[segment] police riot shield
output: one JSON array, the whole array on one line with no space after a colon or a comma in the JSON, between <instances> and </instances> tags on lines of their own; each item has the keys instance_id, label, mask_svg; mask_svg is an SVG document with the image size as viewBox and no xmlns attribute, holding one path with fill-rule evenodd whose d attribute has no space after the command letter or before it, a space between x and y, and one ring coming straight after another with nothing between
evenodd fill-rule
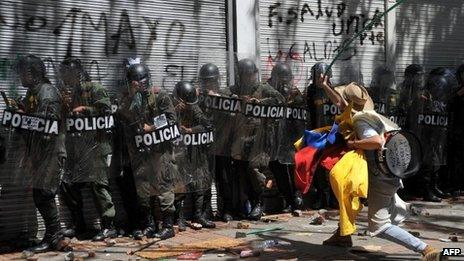
<instances>
[{"instance_id":1,"label":"police riot shield","mask_svg":"<svg viewBox=\"0 0 464 261\"><path fill-rule=\"evenodd\" d=\"M407 66L404 72L403 81L402 83L398 85L397 92L397 103L390 111L390 119L397 124L403 129L410 130L416 125L415 121L417 114L418 106L413 102L418 99L421 92L424 86L424 81L425 73L424 69L421 65L417 64L412 64Z\"/></svg>"},{"instance_id":2,"label":"police riot shield","mask_svg":"<svg viewBox=\"0 0 464 261\"><path fill-rule=\"evenodd\" d=\"M178 84L174 90L174 100L179 126L181 131L181 135L174 143L174 155L177 167L180 175L174 177L175 191L177 193L204 192L210 189L212 183L213 171L210 166L210 159L209 148L214 142L214 131L210 121L203 112L198 105L198 96L192 102L186 101L178 97L177 91L184 87ZM197 90L193 89L194 93Z\"/></svg>"},{"instance_id":3,"label":"police riot shield","mask_svg":"<svg viewBox=\"0 0 464 261\"><path fill-rule=\"evenodd\" d=\"M14 92L2 93L6 108L3 112L2 119L2 125L9 131L7 142L12 142L9 147L12 150L7 153L10 155L18 153L13 170L11 171L13 182L21 186L56 191L60 182L64 169L66 154L64 146L64 128L62 114L62 99L57 87L48 79L45 64L38 56L28 55L17 59L14 65L15 79L12 79L14 86L20 86L19 93L26 91L25 96L13 99Z\"/></svg>"},{"instance_id":4,"label":"police riot shield","mask_svg":"<svg viewBox=\"0 0 464 261\"><path fill-rule=\"evenodd\" d=\"M114 119L111 109L111 103L107 91L98 83L92 81L88 75L81 61L73 58L67 58L60 64L58 72L58 79L61 86L63 97L63 113L66 117L66 140L67 162L63 182L70 183L95 182L101 184L108 185L109 166L111 158L111 134L114 127Z\"/></svg>"},{"instance_id":5,"label":"police riot shield","mask_svg":"<svg viewBox=\"0 0 464 261\"><path fill-rule=\"evenodd\" d=\"M259 71L254 60L248 58L244 58L236 61L236 74L235 85L231 87L231 91L241 100L241 113L236 113L233 124L233 142L231 148L231 155L233 159L246 161L250 162L250 166L255 169L267 166L271 158L272 150L275 146L275 133L277 129L278 120L283 117L283 109L284 97L266 81L260 81L258 75Z\"/></svg>"},{"instance_id":6,"label":"police riot shield","mask_svg":"<svg viewBox=\"0 0 464 261\"><path fill-rule=\"evenodd\" d=\"M276 119L272 124L274 137L274 145L271 149L271 161L276 160L283 164L294 164L294 152L295 154L294 142L300 138L305 129L306 123L309 117L306 105L306 101L301 91L294 84L294 78L292 70L292 64L280 62L274 64L269 78L267 81L271 87L278 91L283 96L284 101L281 105L283 112L280 118Z\"/></svg>"},{"instance_id":7,"label":"police riot shield","mask_svg":"<svg viewBox=\"0 0 464 261\"><path fill-rule=\"evenodd\" d=\"M448 122L448 103L452 92L457 85L457 82L454 74L451 70L444 68L435 68L428 74L424 89L416 99L412 106L417 108L416 123L412 129L419 138L424 148L424 163L430 166L435 166L446 165L447 159Z\"/></svg>"},{"instance_id":8,"label":"police riot shield","mask_svg":"<svg viewBox=\"0 0 464 261\"><path fill-rule=\"evenodd\" d=\"M120 98L118 109L116 113L117 125L120 126L127 150L127 156L123 155L129 159L129 163L131 167L139 197L147 197L173 191L174 187L174 178L178 173L173 153L173 142L180 137L180 130L178 126L174 107L172 101L167 92L150 86L146 80L150 73L147 66L140 62L138 63L130 64L127 70L127 90Z\"/></svg>"},{"instance_id":9,"label":"police riot shield","mask_svg":"<svg viewBox=\"0 0 464 261\"><path fill-rule=\"evenodd\" d=\"M221 86L221 76L224 72L216 65L212 63L206 63L200 65L198 72L197 86L198 90L198 104L205 116L211 123L213 125L214 133L214 143L209 145L209 154L219 156L230 157L231 153L230 149L232 144L234 122L236 114L241 112L241 101L236 94L233 94L229 86Z\"/></svg>"},{"instance_id":10,"label":"police riot shield","mask_svg":"<svg viewBox=\"0 0 464 261\"><path fill-rule=\"evenodd\" d=\"M396 103L395 97L395 76L393 70L389 68L383 64L379 64L374 67L370 84L367 89L374 103L374 108L377 113L387 116L390 114L390 110L394 107Z\"/></svg>"}]
</instances>

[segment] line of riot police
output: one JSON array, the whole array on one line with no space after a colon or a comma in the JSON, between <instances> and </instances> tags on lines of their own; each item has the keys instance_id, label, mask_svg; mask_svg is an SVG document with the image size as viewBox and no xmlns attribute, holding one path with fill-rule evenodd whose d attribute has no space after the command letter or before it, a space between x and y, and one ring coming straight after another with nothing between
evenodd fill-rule
<instances>
[{"instance_id":1,"label":"line of riot police","mask_svg":"<svg viewBox=\"0 0 464 261\"><path fill-rule=\"evenodd\" d=\"M237 61L235 85L223 88L221 84L221 75L217 66L210 63L203 65L199 71L197 84L189 82L179 82L174 86L172 95L153 85L149 67L138 60L129 60L125 73L124 85L116 95L117 110L113 110L109 95L102 85L91 80L80 60L68 57L59 65L57 86L52 85L47 77L44 63L37 56L29 55L19 59L16 67L22 86L27 88L26 98L19 100L5 99L8 112L18 114L24 123L13 125L11 120L1 120L4 126L15 130L13 134L21 137L19 145L22 154L12 175L14 182L33 188L34 203L44 219L46 230L41 242L30 250L38 252L64 248L63 239L67 237L84 237L88 231L84 218L82 188L89 187L100 219L101 229L92 237L95 242L119 236L114 223L116 213L109 185L110 173L115 174L128 218L128 229L135 240L145 237L165 239L175 236L174 224L183 232L189 224L192 229L215 228L211 204L213 179L216 186L219 218L226 222L237 219L259 220L264 213L264 191L272 185L271 176L285 202L282 212L294 212L303 206L303 197L294 184L294 142L299 139L305 129L312 129L332 125L334 115L340 113L315 83L321 74L332 76L325 63L317 63L311 68L312 82L303 94L294 84L291 64L275 63L268 81L260 82L257 65L250 58ZM418 65L411 65L406 69L404 82L397 91L393 90L394 74L385 67L376 68L369 91L379 113L385 114L422 139L425 153L423 172L419 177L425 184L424 199L435 201L447 195L438 189L438 176L448 161L453 171L452 175L455 194L463 189L463 178L457 174L462 164L462 113L459 113L462 107L464 66L459 67L456 77L450 70L439 68L431 71L424 85L422 79L425 71ZM328 173L316 171L312 190L313 208L328 208L337 205L328 182ZM65 229L60 228L60 219L54 197L58 193L71 214L72 223ZM57 134L44 133L36 126L45 120L59 122ZM193 201L193 218L187 223L184 207L187 196ZM346 77L344 84L352 81L363 82L356 73ZM10 142L4 136L1 143Z\"/></svg>"}]
</instances>

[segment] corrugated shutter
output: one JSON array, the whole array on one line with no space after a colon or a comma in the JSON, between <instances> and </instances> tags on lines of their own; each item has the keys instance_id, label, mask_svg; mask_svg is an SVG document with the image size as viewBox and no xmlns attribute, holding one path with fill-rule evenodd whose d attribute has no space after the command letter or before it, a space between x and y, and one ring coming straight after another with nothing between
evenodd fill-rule
<instances>
[{"instance_id":1,"label":"corrugated shutter","mask_svg":"<svg viewBox=\"0 0 464 261\"><path fill-rule=\"evenodd\" d=\"M463 62L464 44L464 36L463 32L464 24L464 2L459 0L440 1L438 0L407 0L397 10L396 14L397 52L397 74L401 81L404 74L404 69L409 65L413 63L422 64L426 71L442 66L454 68Z\"/></svg>"},{"instance_id":2,"label":"corrugated shutter","mask_svg":"<svg viewBox=\"0 0 464 261\"><path fill-rule=\"evenodd\" d=\"M336 54L339 46L372 19L375 14L384 11L384 0L366 0L362 1L352 0L343 1L325 0L314 1L288 0L284 1L272 0L261 0L259 4L259 14L260 52L261 66L264 80L268 77L272 68L273 60L280 56L283 61L291 61L293 66L295 81L301 89L309 84L310 68L317 62L323 62L330 63ZM382 22L353 43L351 47L333 67L334 78L332 83L336 84L341 81L340 76L346 77L346 69L350 66L361 72L365 83L369 83L373 67L378 63L385 62L385 48L384 23Z\"/></svg>"},{"instance_id":3,"label":"corrugated shutter","mask_svg":"<svg viewBox=\"0 0 464 261\"><path fill-rule=\"evenodd\" d=\"M105 0L99 1L45 0L43 1L0 1L0 89L6 91L11 96L15 91L24 96L26 89L19 86L19 81L10 68L18 55L34 54L46 60L48 74L51 80L55 83L55 68L65 56L71 55L81 59L93 79L101 82L109 91L116 91L124 77L122 73L123 58L138 56L150 67L154 85L171 91L176 82L182 80L194 80L201 65L208 62L215 63L221 70L223 87L228 81L227 72L226 5L225 1L205 0L192 1L186 0L160 0L122 1ZM10 182L8 176L17 159L10 153L8 164L2 166L0 178L0 240L6 240L23 236L35 235L36 213L30 195ZM87 190L84 190L85 210L89 219L94 220L96 216L92 200ZM119 201L119 194L112 184L114 201ZM4 103L0 102L0 109L4 109ZM61 208L65 215L67 211Z\"/></svg>"}]
</instances>

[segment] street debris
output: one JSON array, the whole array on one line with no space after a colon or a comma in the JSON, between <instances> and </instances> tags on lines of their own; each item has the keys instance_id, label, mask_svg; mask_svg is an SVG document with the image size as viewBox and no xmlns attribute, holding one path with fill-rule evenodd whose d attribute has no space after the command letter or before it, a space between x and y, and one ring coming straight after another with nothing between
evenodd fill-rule
<instances>
[{"instance_id":1,"label":"street debris","mask_svg":"<svg viewBox=\"0 0 464 261\"><path fill-rule=\"evenodd\" d=\"M256 230L249 232L236 232L236 238L244 238L248 236L249 235L261 234L263 233L275 231L279 230L283 230L282 229L281 227L276 227L272 228Z\"/></svg>"},{"instance_id":2,"label":"street debris","mask_svg":"<svg viewBox=\"0 0 464 261\"><path fill-rule=\"evenodd\" d=\"M178 260L197 260L202 257L203 253L201 252L191 252L189 253L183 254L178 256L177 259Z\"/></svg>"},{"instance_id":3,"label":"street debris","mask_svg":"<svg viewBox=\"0 0 464 261\"><path fill-rule=\"evenodd\" d=\"M242 222L238 222L237 225L237 229L248 229L252 226L251 225L250 223Z\"/></svg>"},{"instance_id":4,"label":"street debris","mask_svg":"<svg viewBox=\"0 0 464 261\"><path fill-rule=\"evenodd\" d=\"M451 239L441 238L439 238L439 241L444 242L452 242Z\"/></svg>"},{"instance_id":5,"label":"street debris","mask_svg":"<svg viewBox=\"0 0 464 261\"><path fill-rule=\"evenodd\" d=\"M455 235L453 235L448 238L452 241L450 242L458 242L459 241L457 236Z\"/></svg>"},{"instance_id":6,"label":"street debris","mask_svg":"<svg viewBox=\"0 0 464 261\"><path fill-rule=\"evenodd\" d=\"M64 259L66 260L64 261L73 261L75 257L74 253L72 252L67 252L65 255Z\"/></svg>"},{"instance_id":7,"label":"street debris","mask_svg":"<svg viewBox=\"0 0 464 261\"><path fill-rule=\"evenodd\" d=\"M26 250L24 250L21 255L21 258L26 259L33 256L34 254L33 252Z\"/></svg>"},{"instance_id":8,"label":"street debris","mask_svg":"<svg viewBox=\"0 0 464 261\"><path fill-rule=\"evenodd\" d=\"M408 231L409 233L415 237L419 237L420 235L420 233L416 231Z\"/></svg>"},{"instance_id":9,"label":"street debris","mask_svg":"<svg viewBox=\"0 0 464 261\"><path fill-rule=\"evenodd\" d=\"M321 225L327 221L325 219L321 214L317 213L314 215L313 216L311 220L310 225Z\"/></svg>"},{"instance_id":10,"label":"street debris","mask_svg":"<svg viewBox=\"0 0 464 261\"><path fill-rule=\"evenodd\" d=\"M260 252L251 250L252 249L248 249L246 250L242 250L240 253L240 258L255 257L260 255Z\"/></svg>"}]
</instances>

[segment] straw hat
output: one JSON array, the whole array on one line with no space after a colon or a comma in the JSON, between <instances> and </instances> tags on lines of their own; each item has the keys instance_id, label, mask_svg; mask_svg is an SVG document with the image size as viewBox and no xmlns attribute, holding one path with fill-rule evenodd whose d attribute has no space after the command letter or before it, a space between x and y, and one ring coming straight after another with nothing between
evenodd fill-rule
<instances>
[{"instance_id":1,"label":"straw hat","mask_svg":"<svg viewBox=\"0 0 464 261\"><path fill-rule=\"evenodd\" d=\"M374 104L366 89L361 85L355 82L353 82L347 85L338 86L334 88L341 96L347 103L353 102L353 109L352 107L353 112L364 111L370 111L374 110Z\"/></svg>"}]
</instances>

